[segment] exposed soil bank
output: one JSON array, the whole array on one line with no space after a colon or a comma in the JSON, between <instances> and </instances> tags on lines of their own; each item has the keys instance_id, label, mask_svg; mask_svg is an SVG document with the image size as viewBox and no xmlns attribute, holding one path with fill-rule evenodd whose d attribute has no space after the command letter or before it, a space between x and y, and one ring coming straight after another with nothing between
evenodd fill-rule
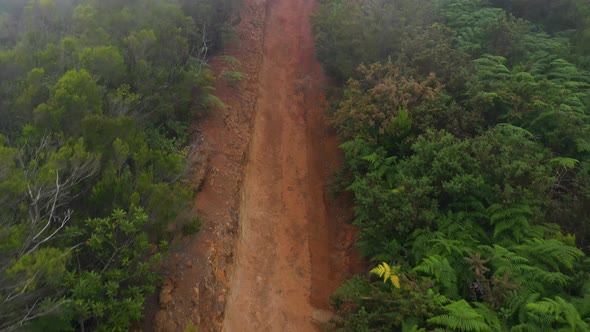
<instances>
[{"instance_id":1,"label":"exposed soil bank","mask_svg":"<svg viewBox=\"0 0 590 332\"><path fill-rule=\"evenodd\" d=\"M246 162L258 91L257 75L262 61L263 32L265 9L263 2L247 0L241 12L241 24L236 28L239 42L227 49L226 54L236 57L242 64L237 68L233 68L219 58L213 58L210 64L218 75L224 70L238 70L246 74L248 78L235 87L220 79L215 84L215 93L226 105L225 109L216 110L206 118L196 120L194 144L197 151L192 175L193 185L201 188L196 198L195 211L204 221L203 229L195 236L183 237L180 233L173 247L174 254L165 261L160 269L166 277L159 294L159 299L146 307L146 320L142 327L144 331L180 332L191 331L191 327L196 327L199 332L221 331L230 277L234 260L233 253L237 236L239 216L239 200L244 166Z\"/></svg>"}]
</instances>

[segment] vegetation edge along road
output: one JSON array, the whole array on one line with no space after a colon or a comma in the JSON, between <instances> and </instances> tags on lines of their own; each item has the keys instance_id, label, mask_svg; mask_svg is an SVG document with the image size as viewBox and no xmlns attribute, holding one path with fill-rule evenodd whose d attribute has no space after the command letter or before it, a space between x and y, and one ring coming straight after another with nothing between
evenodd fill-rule
<instances>
[{"instance_id":1,"label":"vegetation edge along road","mask_svg":"<svg viewBox=\"0 0 590 332\"><path fill-rule=\"evenodd\" d=\"M590 285L588 276L589 200L588 192L590 145L589 91L590 84L588 39L590 6L586 2L573 0L554 1L446 0L437 1L323 0L313 20L317 54L327 71L342 83L329 108L347 160L334 189L352 193L355 198L354 224L359 230L357 246L375 267L343 284L332 299L339 316L333 327L340 331L555 331L589 331L590 318Z\"/></svg>"}]
</instances>

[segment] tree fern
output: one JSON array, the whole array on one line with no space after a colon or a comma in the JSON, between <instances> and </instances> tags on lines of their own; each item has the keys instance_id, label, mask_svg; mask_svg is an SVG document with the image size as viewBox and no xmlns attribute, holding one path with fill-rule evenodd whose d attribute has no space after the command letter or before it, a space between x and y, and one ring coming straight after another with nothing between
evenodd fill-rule
<instances>
[{"instance_id":1,"label":"tree fern","mask_svg":"<svg viewBox=\"0 0 590 332\"><path fill-rule=\"evenodd\" d=\"M578 165L580 161L576 159L572 158L564 157L557 157L549 160L549 163L554 166L560 166L568 169L572 169L577 165Z\"/></svg>"},{"instance_id":2,"label":"tree fern","mask_svg":"<svg viewBox=\"0 0 590 332\"><path fill-rule=\"evenodd\" d=\"M580 314L573 304L570 303L557 295L554 299L546 298L540 301L526 304L526 307L529 312L529 316L532 321L540 325L540 327L550 326L555 327L555 324L564 325L568 327L570 331L590 331L590 328L587 323L582 320Z\"/></svg>"},{"instance_id":3,"label":"tree fern","mask_svg":"<svg viewBox=\"0 0 590 332\"><path fill-rule=\"evenodd\" d=\"M489 241L489 237L487 233L482 227L480 221L485 219L485 209L481 201L473 197L469 197L460 205L453 205L453 207L462 206L465 212L453 212L449 211L445 217L440 220L439 227L439 231L443 233L449 238L463 241L465 246L471 246L480 243L484 243Z\"/></svg>"},{"instance_id":4,"label":"tree fern","mask_svg":"<svg viewBox=\"0 0 590 332\"><path fill-rule=\"evenodd\" d=\"M568 52L568 43L567 39L548 35L547 33L541 32L530 32L524 36L524 43L529 55L529 61L531 60L535 61L533 66L537 66L537 64L550 63L551 61L545 60L549 57L556 58L560 56L565 56ZM544 70L540 71L544 73Z\"/></svg>"},{"instance_id":5,"label":"tree fern","mask_svg":"<svg viewBox=\"0 0 590 332\"><path fill-rule=\"evenodd\" d=\"M473 248L481 241L486 241L486 234L476 223L460 214L450 213L440 221L439 231L433 232L426 230L416 230L408 240L411 244L412 252L412 256L417 263L426 257L437 255L447 258L453 266L463 263L463 257L467 256L473 252Z\"/></svg>"},{"instance_id":6,"label":"tree fern","mask_svg":"<svg viewBox=\"0 0 590 332\"><path fill-rule=\"evenodd\" d=\"M478 80L482 81L499 80L505 80L511 76L511 72L503 63L507 60L505 58L500 56L485 55L473 61L475 65L476 71L476 75L478 76Z\"/></svg>"},{"instance_id":7,"label":"tree fern","mask_svg":"<svg viewBox=\"0 0 590 332\"><path fill-rule=\"evenodd\" d=\"M530 207L525 205L511 206L513 207L498 204L494 204L487 209L487 214L491 224L495 226L493 235L493 239L497 241L504 239L508 239L518 243L531 236L530 232L531 228L528 221L531 217L533 213Z\"/></svg>"},{"instance_id":8,"label":"tree fern","mask_svg":"<svg viewBox=\"0 0 590 332\"><path fill-rule=\"evenodd\" d=\"M529 131L521 127L517 126L507 123L498 123L495 128L501 132L506 134L509 135L516 135L522 138L523 139L534 139L535 135Z\"/></svg>"},{"instance_id":9,"label":"tree fern","mask_svg":"<svg viewBox=\"0 0 590 332\"><path fill-rule=\"evenodd\" d=\"M459 300L443 307L447 314L435 316L429 319L428 318L428 323L436 324L454 331L493 331L491 327L486 323L484 317L475 310L464 300Z\"/></svg>"},{"instance_id":10,"label":"tree fern","mask_svg":"<svg viewBox=\"0 0 590 332\"><path fill-rule=\"evenodd\" d=\"M530 292L543 292L548 288L553 287L559 290L566 285L572 278L558 271L549 271L535 264L530 259L510 250L498 245L494 245L493 247L481 246L483 250L491 254L490 260L490 264L493 268L493 275L498 276L508 273L514 278L519 285ZM529 251L525 252L528 256Z\"/></svg>"},{"instance_id":11,"label":"tree fern","mask_svg":"<svg viewBox=\"0 0 590 332\"><path fill-rule=\"evenodd\" d=\"M354 139L346 141L338 147L344 152L348 159L353 159L356 157L361 158L365 156L370 155L373 151L373 150L362 137L355 137Z\"/></svg>"},{"instance_id":12,"label":"tree fern","mask_svg":"<svg viewBox=\"0 0 590 332\"><path fill-rule=\"evenodd\" d=\"M512 327L509 332L548 332L555 331L553 328L545 326L540 326L539 324L531 323L522 323Z\"/></svg>"},{"instance_id":13,"label":"tree fern","mask_svg":"<svg viewBox=\"0 0 590 332\"><path fill-rule=\"evenodd\" d=\"M481 50L482 46L479 40L481 36L481 29L470 27L466 27L462 29L457 37L457 41L461 50L467 53L472 54L478 54Z\"/></svg>"},{"instance_id":14,"label":"tree fern","mask_svg":"<svg viewBox=\"0 0 590 332\"><path fill-rule=\"evenodd\" d=\"M434 255L426 258L417 266L412 271L423 273L432 277L435 282L441 287L441 293L451 298L456 297L458 293L457 282L457 275L455 269L450 265L448 260L438 255Z\"/></svg>"},{"instance_id":15,"label":"tree fern","mask_svg":"<svg viewBox=\"0 0 590 332\"><path fill-rule=\"evenodd\" d=\"M463 241L459 240L453 240L443 237L435 238L430 241L431 248L431 252L439 254L445 257L449 257L455 262L461 261L462 258L465 257L473 251L473 247L468 246Z\"/></svg>"},{"instance_id":16,"label":"tree fern","mask_svg":"<svg viewBox=\"0 0 590 332\"><path fill-rule=\"evenodd\" d=\"M574 265L580 258L584 256L583 252L577 248L566 244L556 239L544 239L534 238L525 244L514 247L515 251L528 256L540 262L557 271L560 271L562 266L571 271L574 267Z\"/></svg>"},{"instance_id":17,"label":"tree fern","mask_svg":"<svg viewBox=\"0 0 590 332\"><path fill-rule=\"evenodd\" d=\"M569 301L576 307L576 308L580 314L585 320L586 322L590 322L590 295L588 292L584 292L584 296L580 298L574 298Z\"/></svg>"},{"instance_id":18,"label":"tree fern","mask_svg":"<svg viewBox=\"0 0 590 332\"><path fill-rule=\"evenodd\" d=\"M429 230L419 229L414 231L408 239L408 245L411 249L411 257L416 264L421 261L425 258L436 254L432 250L431 241L444 236L444 234L440 232L433 232Z\"/></svg>"},{"instance_id":19,"label":"tree fern","mask_svg":"<svg viewBox=\"0 0 590 332\"><path fill-rule=\"evenodd\" d=\"M501 331L506 330L502 323L496 311L489 307L486 303L474 302L473 305L476 312L482 316L486 324L488 324L493 331Z\"/></svg>"},{"instance_id":20,"label":"tree fern","mask_svg":"<svg viewBox=\"0 0 590 332\"><path fill-rule=\"evenodd\" d=\"M502 308L501 307L500 313L505 321L512 319L517 322L525 322L527 319L527 315L526 304L537 301L541 297L540 293L531 293L526 289L520 288L522 289L511 291L508 295Z\"/></svg>"},{"instance_id":21,"label":"tree fern","mask_svg":"<svg viewBox=\"0 0 590 332\"><path fill-rule=\"evenodd\" d=\"M563 84L569 82L575 82L580 83L579 87L580 89L587 88L590 83L590 75L573 64L563 59L559 58L552 61L547 69L547 78L551 81L556 83Z\"/></svg>"}]
</instances>

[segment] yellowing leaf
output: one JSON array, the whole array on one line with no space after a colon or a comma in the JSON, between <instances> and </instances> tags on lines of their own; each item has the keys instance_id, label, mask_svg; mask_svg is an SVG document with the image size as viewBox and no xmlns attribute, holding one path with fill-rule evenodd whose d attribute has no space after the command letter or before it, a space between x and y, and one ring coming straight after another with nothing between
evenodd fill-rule
<instances>
[{"instance_id":1,"label":"yellowing leaf","mask_svg":"<svg viewBox=\"0 0 590 332\"><path fill-rule=\"evenodd\" d=\"M400 279L398 275L393 274L399 270L399 266L392 267L385 262L383 262L369 272L378 276L382 278L384 283L390 280L394 287L399 289L401 287L400 283Z\"/></svg>"},{"instance_id":2,"label":"yellowing leaf","mask_svg":"<svg viewBox=\"0 0 590 332\"><path fill-rule=\"evenodd\" d=\"M398 193L404 190L405 190L405 186L402 186L392 189L392 193Z\"/></svg>"},{"instance_id":3,"label":"yellowing leaf","mask_svg":"<svg viewBox=\"0 0 590 332\"><path fill-rule=\"evenodd\" d=\"M394 286L395 287L399 289L401 287L400 282L400 280L398 276L396 275L391 275L390 279L392 283Z\"/></svg>"}]
</instances>

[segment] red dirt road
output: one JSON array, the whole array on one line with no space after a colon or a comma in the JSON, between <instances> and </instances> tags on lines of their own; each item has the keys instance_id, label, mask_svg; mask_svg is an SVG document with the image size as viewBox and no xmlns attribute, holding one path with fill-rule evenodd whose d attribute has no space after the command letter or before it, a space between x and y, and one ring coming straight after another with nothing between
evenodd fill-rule
<instances>
[{"instance_id":1,"label":"red dirt road","mask_svg":"<svg viewBox=\"0 0 590 332\"><path fill-rule=\"evenodd\" d=\"M241 194L239 236L233 275L230 281L230 295L227 302L223 330L227 332L248 331L319 331L322 324L329 320L328 298L347 273L348 263L343 244L339 249L345 224L342 220L350 213L331 208L330 198L326 191L326 180L337 163L337 142L333 134L328 133L323 115L323 89L325 82L321 67L315 59L309 17L316 4L314 0L267 0L262 64L258 74L259 90L249 153Z\"/></svg>"},{"instance_id":2,"label":"red dirt road","mask_svg":"<svg viewBox=\"0 0 590 332\"><path fill-rule=\"evenodd\" d=\"M195 212L205 221L204 228L197 236L183 237L180 233L174 244L175 252L160 266L165 278L158 297L148 303L142 329L146 331L169 332L188 331L194 328L206 332L319 331L330 317L328 298L343 280L363 268L350 248L354 233L346 221L351 217L350 204L344 199L335 200L325 186L339 162L338 140L325 123L322 90L326 83L320 66L314 58L313 42L308 19L314 8L315 0L245 0L236 34L240 42L226 49L225 54L237 58L241 63L239 70L249 76L236 87L221 80L216 81L216 94L227 106L194 123L199 136L194 142L199 160L193 168L193 185L202 187L196 198ZM225 70L234 70L220 58L213 58L211 64L217 74Z\"/></svg>"}]
</instances>

